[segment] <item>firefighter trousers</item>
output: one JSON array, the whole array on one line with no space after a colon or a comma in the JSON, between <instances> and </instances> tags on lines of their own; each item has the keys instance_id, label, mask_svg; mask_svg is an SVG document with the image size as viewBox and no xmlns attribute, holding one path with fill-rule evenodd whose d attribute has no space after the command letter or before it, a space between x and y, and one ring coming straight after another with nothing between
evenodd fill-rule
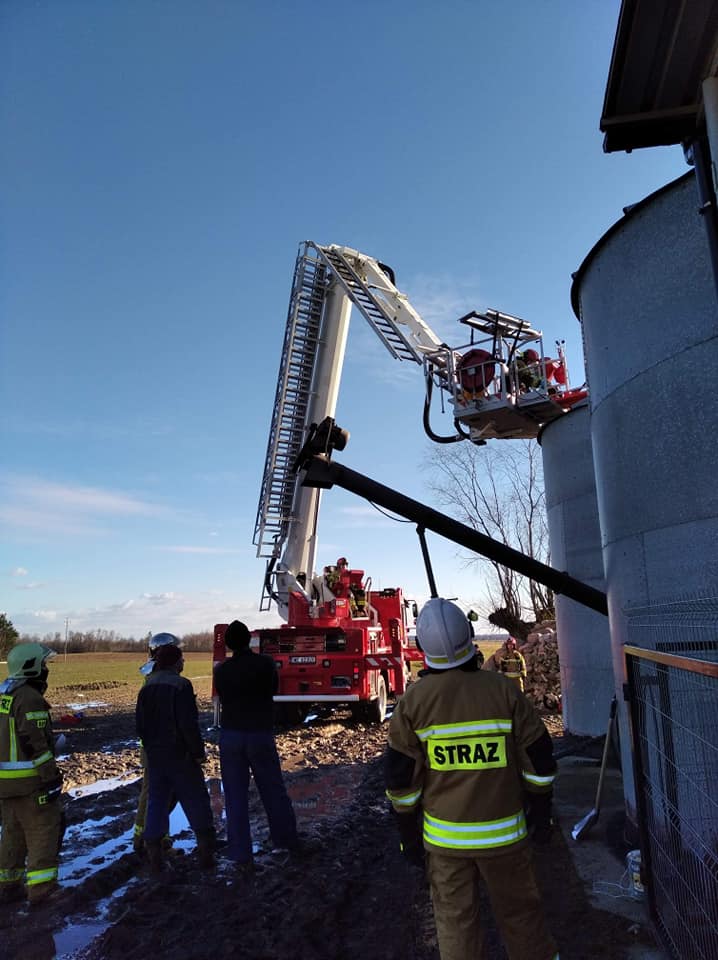
<instances>
[{"instance_id":1,"label":"firefighter trousers","mask_svg":"<svg viewBox=\"0 0 718 960\"><path fill-rule=\"evenodd\" d=\"M534 873L530 845L521 842L514 848L499 851L496 856L456 856L428 850L427 864L441 960L487 960L486 924L482 921L479 890L482 879L488 892L494 917L510 960L553 960L558 957L556 945L546 926L542 904Z\"/></svg>"},{"instance_id":2,"label":"firefighter trousers","mask_svg":"<svg viewBox=\"0 0 718 960\"><path fill-rule=\"evenodd\" d=\"M39 803L42 795L34 794L2 799L2 835L0 839L0 889L25 882L30 900L44 892L45 885L57 883L59 852L62 834L62 802L59 797L49 802Z\"/></svg>"}]
</instances>

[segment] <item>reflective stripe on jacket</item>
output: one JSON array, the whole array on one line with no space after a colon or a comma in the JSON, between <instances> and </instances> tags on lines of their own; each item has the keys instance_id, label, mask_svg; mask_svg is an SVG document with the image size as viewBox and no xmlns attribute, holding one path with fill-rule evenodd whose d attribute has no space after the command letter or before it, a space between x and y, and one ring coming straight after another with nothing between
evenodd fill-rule
<instances>
[{"instance_id":1,"label":"reflective stripe on jacket","mask_svg":"<svg viewBox=\"0 0 718 960\"><path fill-rule=\"evenodd\" d=\"M534 708L513 683L501 674L457 668L424 676L407 690L393 713L389 731L389 749L414 760L412 772L401 785L393 783L387 793L398 814L410 812L422 803L424 814L423 836L425 845L456 853L487 854L525 839L527 832L524 808L524 792L551 792L553 780L553 760L550 770L536 770L526 750L545 734L545 727Z\"/></svg>"},{"instance_id":2,"label":"reflective stripe on jacket","mask_svg":"<svg viewBox=\"0 0 718 960\"><path fill-rule=\"evenodd\" d=\"M51 728L49 706L40 692L28 683L24 683L8 692L0 694L0 798L23 796L40 790L44 784L56 779L59 775L54 756L54 739Z\"/></svg>"}]
</instances>

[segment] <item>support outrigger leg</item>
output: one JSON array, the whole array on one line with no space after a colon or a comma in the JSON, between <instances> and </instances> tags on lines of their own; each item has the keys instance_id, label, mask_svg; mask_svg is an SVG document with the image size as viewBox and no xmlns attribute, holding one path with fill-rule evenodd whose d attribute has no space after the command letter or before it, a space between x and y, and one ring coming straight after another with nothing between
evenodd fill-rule
<instances>
[{"instance_id":1,"label":"support outrigger leg","mask_svg":"<svg viewBox=\"0 0 718 960\"><path fill-rule=\"evenodd\" d=\"M420 543L428 581L430 590L430 594L432 598L437 598L438 594L425 535L425 527L420 525L416 528Z\"/></svg>"}]
</instances>

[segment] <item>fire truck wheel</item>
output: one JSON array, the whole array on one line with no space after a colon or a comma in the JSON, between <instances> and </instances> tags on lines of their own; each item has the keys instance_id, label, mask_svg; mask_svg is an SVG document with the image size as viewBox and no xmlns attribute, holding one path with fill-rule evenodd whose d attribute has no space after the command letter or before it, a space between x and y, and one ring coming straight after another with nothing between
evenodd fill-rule
<instances>
[{"instance_id":1,"label":"fire truck wheel","mask_svg":"<svg viewBox=\"0 0 718 960\"><path fill-rule=\"evenodd\" d=\"M370 723L382 724L386 718L387 702L387 690L385 681L383 676L377 677L376 690L377 695L375 700L370 701L367 705L367 709L368 719Z\"/></svg>"},{"instance_id":2,"label":"fire truck wheel","mask_svg":"<svg viewBox=\"0 0 718 960\"><path fill-rule=\"evenodd\" d=\"M301 724L306 716L306 708L301 704L284 703L275 705L275 721L278 725L290 727Z\"/></svg>"}]
</instances>

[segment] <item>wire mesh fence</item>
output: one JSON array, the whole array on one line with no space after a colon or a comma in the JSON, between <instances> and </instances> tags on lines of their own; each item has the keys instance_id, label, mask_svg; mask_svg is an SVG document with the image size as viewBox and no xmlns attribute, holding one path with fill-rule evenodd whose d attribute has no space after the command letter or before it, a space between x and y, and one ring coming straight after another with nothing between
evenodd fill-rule
<instances>
[{"instance_id":1,"label":"wire mesh fence","mask_svg":"<svg viewBox=\"0 0 718 960\"><path fill-rule=\"evenodd\" d=\"M670 956L678 960L718 960L718 640L718 600L710 598L632 610L629 615L629 638L637 644L625 647L627 665L642 852L651 913L658 932Z\"/></svg>"}]
</instances>

